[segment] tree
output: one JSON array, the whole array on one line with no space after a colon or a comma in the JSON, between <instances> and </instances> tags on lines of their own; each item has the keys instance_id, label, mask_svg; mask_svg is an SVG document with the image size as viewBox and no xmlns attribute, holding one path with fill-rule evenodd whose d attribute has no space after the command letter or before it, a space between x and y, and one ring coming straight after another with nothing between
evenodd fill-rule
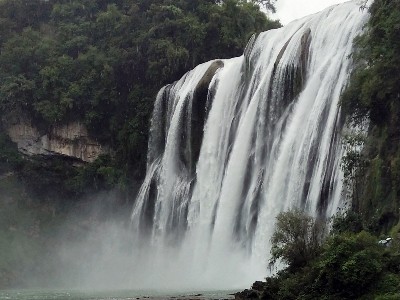
<instances>
[{"instance_id":1,"label":"tree","mask_svg":"<svg viewBox=\"0 0 400 300\"><path fill-rule=\"evenodd\" d=\"M33 124L44 130L72 121L79 121L86 125L91 136L100 142L109 145L115 154L111 159L124 172L124 176L141 180L144 175L149 124L153 103L159 88L178 79L198 64L217 58L228 58L241 55L248 40L252 34L281 26L279 22L269 20L258 4L247 0L175 0L79 0L56 0L52 1L38 0L0 0L0 113L4 115L11 113L24 114L32 118Z\"/></svg>"},{"instance_id":2,"label":"tree","mask_svg":"<svg viewBox=\"0 0 400 300\"><path fill-rule=\"evenodd\" d=\"M352 75L348 89L344 93L342 102L345 109L349 114L369 115L372 124L382 126L388 121L393 110L398 109L398 105L400 97L400 88L398 84L400 71L400 41L398 37L400 33L400 1L377 0L371 5L370 9L371 17L366 27L365 33L355 41L356 49L355 55L356 67Z\"/></svg>"},{"instance_id":3,"label":"tree","mask_svg":"<svg viewBox=\"0 0 400 300\"><path fill-rule=\"evenodd\" d=\"M289 268L293 270L304 266L312 259L316 257L319 253L325 232L325 227L324 222L315 219L300 210L291 210L293 211L281 212L276 219L276 227L271 240L272 247L271 250L271 258L270 262L273 264L279 259L288 264Z\"/></svg>"},{"instance_id":4,"label":"tree","mask_svg":"<svg viewBox=\"0 0 400 300\"><path fill-rule=\"evenodd\" d=\"M344 158L346 180L352 182L352 209L358 212L362 217L363 223L376 233L387 230L398 222L400 216L398 207L400 203L400 152L399 148L400 132L400 39L400 1L382 0L375 0L369 8L370 17L363 33L355 42L355 50L353 55L355 67L350 78L349 84L342 97L342 104L343 112L356 123L353 127L365 128L364 120L369 118L368 132L362 152L350 151ZM354 148L358 142L354 139L347 144Z\"/></svg>"},{"instance_id":5,"label":"tree","mask_svg":"<svg viewBox=\"0 0 400 300\"><path fill-rule=\"evenodd\" d=\"M265 9L274 13L276 12L276 8L275 6L276 0L251 0L251 2L255 3L265 8Z\"/></svg>"},{"instance_id":6,"label":"tree","mask_svg":"<svg viewBox=\"0 0 400 300\"><path fill-rule=\"evenodd\" d=\"M399 299L400 278L399 274L400 258L398 250L395 245L388 247L381 246L376 237L365 231L353 233L346 230L340 233L336 231L332 233L326 238L317 255L311 258L303 268L283 270L273 277L267 277L264 285L256 290L262 290L261 299L281 300L294 299Z\"/></svg>"},{"instance_id":7,"label":"tree","mask_svg":"<svg viewBox=\"0 0 400 300\"><path fill-rule=\"evenodd\" d=\"M383 258L387 255L382 247L378 245L377 238L368 233L363 231L357 234L347 233L334 235L329 238L324 246L324 250L316 265L318 272L318 278L317 285L331 294L335 294L339 296L338 298L353 299L358 298L372 288L373 284L377 282L385 266L385 262L391 257Z\"/></svg>"}]
</instances>

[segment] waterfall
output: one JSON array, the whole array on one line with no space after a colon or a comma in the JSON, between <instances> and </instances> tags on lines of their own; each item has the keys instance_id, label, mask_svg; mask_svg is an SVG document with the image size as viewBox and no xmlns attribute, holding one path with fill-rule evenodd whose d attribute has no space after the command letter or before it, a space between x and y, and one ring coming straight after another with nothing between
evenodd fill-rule
<instances>
[{"instance_id":1,"label":"waterfall","mask_svg":"<svg viewBox=\"0 0 400 300\"><path fill-rule=\"evenodd\" d=\"M339 97L349 78L353 39L360 34L369 14L360 9L356 0L328 8L317 14L297 20L282 28L265 32L250 40L242 56L232 59L211 61L198 66L178 81L161 89L156 99L151 126L146 177L134 205L132 215L132 228L137 270L131 286L188 289L224 289L245 287L266 276L270 238L274 229L275 216L280 212L292 208L301 208L313 216L331 217L343 203L343 175L339 166L343 151L340 134L345 120L340 114Z\"/></svg>"}]
</instances>

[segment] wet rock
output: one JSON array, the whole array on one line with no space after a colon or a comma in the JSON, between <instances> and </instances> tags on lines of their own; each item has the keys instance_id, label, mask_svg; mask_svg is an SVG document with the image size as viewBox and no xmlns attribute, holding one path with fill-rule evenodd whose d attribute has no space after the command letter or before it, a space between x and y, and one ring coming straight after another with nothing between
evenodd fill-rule
<instances>
[{"instance_id":1,"label":"wet rock","mask_svg":"<svg viewBox=\"0 0 400 300\"><path fill-rule=\"evenodd\" d=\"M90 136L85 125L79 122L71 122L67 124L59 125L53 127L45 132L41 132L28 118L21 117L8 120L6 123L3 119L3 124L11 140L17 144L19 151L29 156L34 155L54 156L55 155L74 158L84 162L92 162L101 155L111 152L108 147L97 142L94 138Z\"/></svg>"},{"instance_id":2,"label":"wet rock","mask_svg":"<svg viewBox=\"0 0 400 300\"><path fill-rule=\"evenodd\" d=\"M190 116L190 132L182 132L182 138L181 145L187 145L182 148L182 152L181 156L184 163L192 176L195 172L195 167L199 157L203 136L205 122L212 104L212 97L210 97L209 92L210 84L213 78L219 69L223 67L223 61L217 60L210 65L208 69L195 87L192 102L187 101L186 105L187 115ZM185 119L183 123L188 122Z\"/></svg>"},{"instance_id":3,"label":"wet rock","mask_svg":"<svg viewBox=\"0 0 400 300\"><path fill-rule=\"evenodd\" d=\"M253 284L251 289L254 290L261 292L264 291L266 283L261 281L255 281Z\"/></svg>"},{"instance_id":4,"label":"wet rock","mask_svg":"<svg viewBox=\"0 0 400 300\"><path fill-rule=\"evenodd\" d=\"M260 299L261 293L262 292L252 289L246 289L245 291L239 292L235 294L235 300L239 300L256 299Z\"/></svg>"}]
</instances>

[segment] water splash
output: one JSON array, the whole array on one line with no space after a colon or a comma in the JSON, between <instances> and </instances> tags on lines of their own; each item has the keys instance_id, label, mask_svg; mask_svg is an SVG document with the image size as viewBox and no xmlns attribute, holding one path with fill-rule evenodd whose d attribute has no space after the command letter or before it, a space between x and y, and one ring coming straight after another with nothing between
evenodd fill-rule
<instances>
[{"instance_id":1,"label":"water splash","mask_svg":"<svg viewBox=\"0 0 400 300\"><path fill-rule=\"evenodd\" d=\"M294 207L300 207L315 216L328 217L335 213L342 200L342 175L339 164L343 153L340 134L344 121L340 114L339 101L340 95L347 82L351 67L352 41L361 31L368 17L367 11L360 10L356 0L326 9L319 13L291 23L283 28L269 31L251 39L243 56L234 59L208 62L187 73L181 80L162 89L158 94L153 114L149 145L147 174L133 208L132 223L137 261L141 276L136 276L132 284L141 287L151 284L167 288L202 289L241 288L266 275L270 238L274 228L274 219L279 212Z\"/></svg>"}]
</instances>

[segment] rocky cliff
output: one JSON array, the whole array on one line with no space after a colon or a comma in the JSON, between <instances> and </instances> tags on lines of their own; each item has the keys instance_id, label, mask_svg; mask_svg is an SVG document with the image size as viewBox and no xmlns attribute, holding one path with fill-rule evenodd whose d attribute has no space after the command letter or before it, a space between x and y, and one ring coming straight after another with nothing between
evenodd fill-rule
<instances>
[{"instance_id":1,"label":"rocky cliff","mask_svg":"<svg viewBox=\"0 0 400 300\"><path fill-rule=\"evenodd\" d=\"M36 155L43 155L47 156L60 155L78 159L84 162L92 162L102 154L110 153L109 147L101 144L89 135L88 131L85 125L79 122L72 122L63 125L55 126L46 132L41 132L29 119L23 118L17 118L14 120L3 120L3 126L12 141L17 144L19 151L29 156Z\"/></svg>"}]
</instances>

